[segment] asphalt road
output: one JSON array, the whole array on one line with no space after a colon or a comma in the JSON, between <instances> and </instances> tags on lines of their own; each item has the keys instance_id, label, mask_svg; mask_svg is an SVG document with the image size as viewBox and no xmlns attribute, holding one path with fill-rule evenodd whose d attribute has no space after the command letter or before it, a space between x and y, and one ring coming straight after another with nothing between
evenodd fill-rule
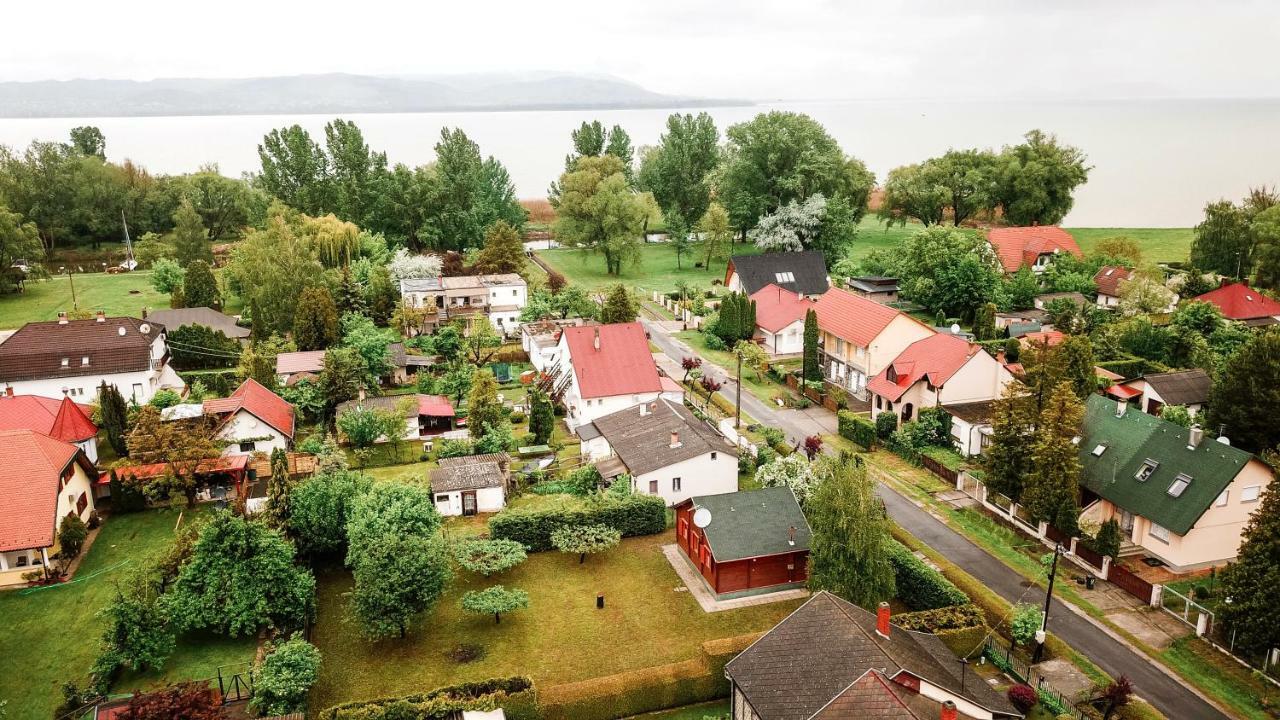
<instances>
[{"instance_id":1,"label":"asphalt road","mask_svg":"<svg viewBox=\"0 0 1280 720\"><path fill-rule=\"evenodd\" d=\"M1048 622L1050 630L1112 677L1126 675L1134 685L1135 692L1171 720L1225 720L1229 718L1179 681L1166 674L1152 660L1112 637L1089 621L1061 605L1061 599L1055 598ZM1034 598L1042 602L1044 591L1036 589L1028 593L1022 576L888 486L881 484L879 492L892 519L924 543L937 551L1010 602ZM782 429L792 443L811 433L809 429L744 390L742 394L742 408L756 419ZM691 348L646 321L652 341L675 361L695 353ZM732 399L734 391L731 377L727 377L721 392Z\"/></svg>"}]
</instances>

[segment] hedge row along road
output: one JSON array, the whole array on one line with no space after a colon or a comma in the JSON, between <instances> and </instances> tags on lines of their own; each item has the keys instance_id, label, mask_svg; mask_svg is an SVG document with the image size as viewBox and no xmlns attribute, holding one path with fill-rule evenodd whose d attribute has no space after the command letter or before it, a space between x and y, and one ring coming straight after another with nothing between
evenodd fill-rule
<instances>
[{"instance_id":1,"label":"hedge row along road","mask_svg":"<svg viewBox=\"0 0 1280 720\"><path fill-rule=\"evenodd\" d=\"M1169 718L1193 718L1209 720L1228 720L1228 716L1155 665L1155 661L1127 646L1076 613L1062 607L1063 600L1058 598L1049 621L1053 632L1112 677L1126 675L1133 683L1136 693ZM922 542L933 548L1010 602L1015 602L1025 594L1023 577L888 486L881 484L878 490L892 519ZM777 427L785 432L789 442L800 440L812 432L781 416L776 410L747 392L742 392L742 409L758 421ZM682 357L697 355L694 350L674 339L654 323L644 321L653 343L678 364ZM722 393L729 398L735 397L732 376L726 377Z\"/></svg>"}]
</instances>

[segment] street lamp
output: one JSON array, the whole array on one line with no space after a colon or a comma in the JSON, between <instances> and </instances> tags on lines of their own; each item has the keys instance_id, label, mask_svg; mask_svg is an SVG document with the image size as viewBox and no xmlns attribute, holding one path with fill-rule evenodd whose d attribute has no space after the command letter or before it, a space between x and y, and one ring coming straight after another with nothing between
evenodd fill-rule
<instances>
[{"instance_id":1,"label":"street lamp","mask_svg":"<svg viewBox=\"0 0 1280 720\"><path fill-rule=\"evenodd\" d=\"M740 345L735 353L737 361L736 386L735 415L735 429L740 429L741 425L741 372L743 359Z\"/></svg>"},{"instance_id":2,"label":"street lamp","mask_svg":"<svg viewBox=\"0 0 1280 720\"><path fill-rule=\"evenodd\" d=\"M1045 641L1047 638L1047 627L1054 584L1056 577L1056 570L1059 556L1065 552L1060 543L1055 542L1054 552L1044 606L1041 628L1035 634L1037 646L1032 659L1032 665L1038 664L1042 656Z\"/></svg>"}]
</instances>

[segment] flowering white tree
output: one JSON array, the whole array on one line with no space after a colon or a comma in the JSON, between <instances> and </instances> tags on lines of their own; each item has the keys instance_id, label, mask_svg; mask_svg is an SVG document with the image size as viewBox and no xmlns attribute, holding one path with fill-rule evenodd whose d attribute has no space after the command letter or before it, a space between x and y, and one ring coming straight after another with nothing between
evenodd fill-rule
<instances>
[{"instance_id":1,"label":"flowering white tree","mask_svg":"<svg viewBox=\"0 0 1280 720\"><path fill-rule=\"evenodd\" d=\"M410 254L406 249L402 248L397 250L393 258L388 264L388 269L393 281L397 283L402 279L434 277L439 275L442 265L442 261L438 256Z\"/></svg>"},{"instance_id":2,"label":"flowering white tree","mask_svg":"<svg viewBox=\"0 0 1280 720\"><path fill-rule=\"evenodd\" d=\"M811 240L819 231L826 212L827 199L821 194L814 194L801 203L793 201L760 218L756 228L748 232L748 238L764 251L800 251L805 249Z\"/></svg>"},{"instance_id":3,"label":"flowering white tree","mask_svg":"<svg viewBox=\"0 0 1280 720\"><path fill-rule=\"evenodd\" d=\"M1160 282L1142 275L1135 275L1132 279L1123 281L1119 284L1119 307L1123 315L1128 317L1169 312L1178 300L1178 295Z\"/></svg>"},{"instance_id":4,"label":"flowering white tree","mask_svg":"<svg viewBox=\"0 0 1280 720\"><path fill-rule=\"evenodd\" d=\"M818 481L811 464L801 453L794 453L788 456L776 458L757 469L756 478L764 487L772 487L785 486L790 488L800 504L804 505L816 489Z\"/></svg>"}]
</instances>

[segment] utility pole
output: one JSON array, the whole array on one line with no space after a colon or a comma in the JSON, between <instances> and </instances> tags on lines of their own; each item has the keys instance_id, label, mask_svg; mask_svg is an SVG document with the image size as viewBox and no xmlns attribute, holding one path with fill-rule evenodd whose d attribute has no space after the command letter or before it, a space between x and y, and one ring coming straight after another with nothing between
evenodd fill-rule
<instances>
[{"instance_id":1,"label":"utility pole","mask_svg":"<svg viewBox=\"0 0 1280 720\"><path fill-rule=\"evenodd\" d=\"M74 310L78 310L78 304L74 287L74 282L71 269L65 266L61 269L65 270L69 280L71 295L72 293L73 307Z\"/></svg>"},{"instance_id":2,"label":"utility pole","mask_svg":"<svg viewBox=\"0 0 1280 720\"><path fill-rule=\"evenodd\" d=\"M1043 612L1041 629L1036 634L1037 646L1032 659L1032 666L1040 661L1047 636L1047 622L1048 622L1053 589L1056 577L1056 569L1059 557L1063 550L1062 545L1055 542L1054 555L1051 567Z\"/></svg>"},{"instance_id":3,"label":"utility pole","mask_svg":"<svg viewBox=\"0 0 1280 720\"><path fill-rule=\"evenodd\" d=\"M735 412L735 429L740 429L741 425L741 395L742 391L741 384L741 374L743 358L740 347L735 353L737 360L736 391Z\"/></svg>"}]
</instances>

